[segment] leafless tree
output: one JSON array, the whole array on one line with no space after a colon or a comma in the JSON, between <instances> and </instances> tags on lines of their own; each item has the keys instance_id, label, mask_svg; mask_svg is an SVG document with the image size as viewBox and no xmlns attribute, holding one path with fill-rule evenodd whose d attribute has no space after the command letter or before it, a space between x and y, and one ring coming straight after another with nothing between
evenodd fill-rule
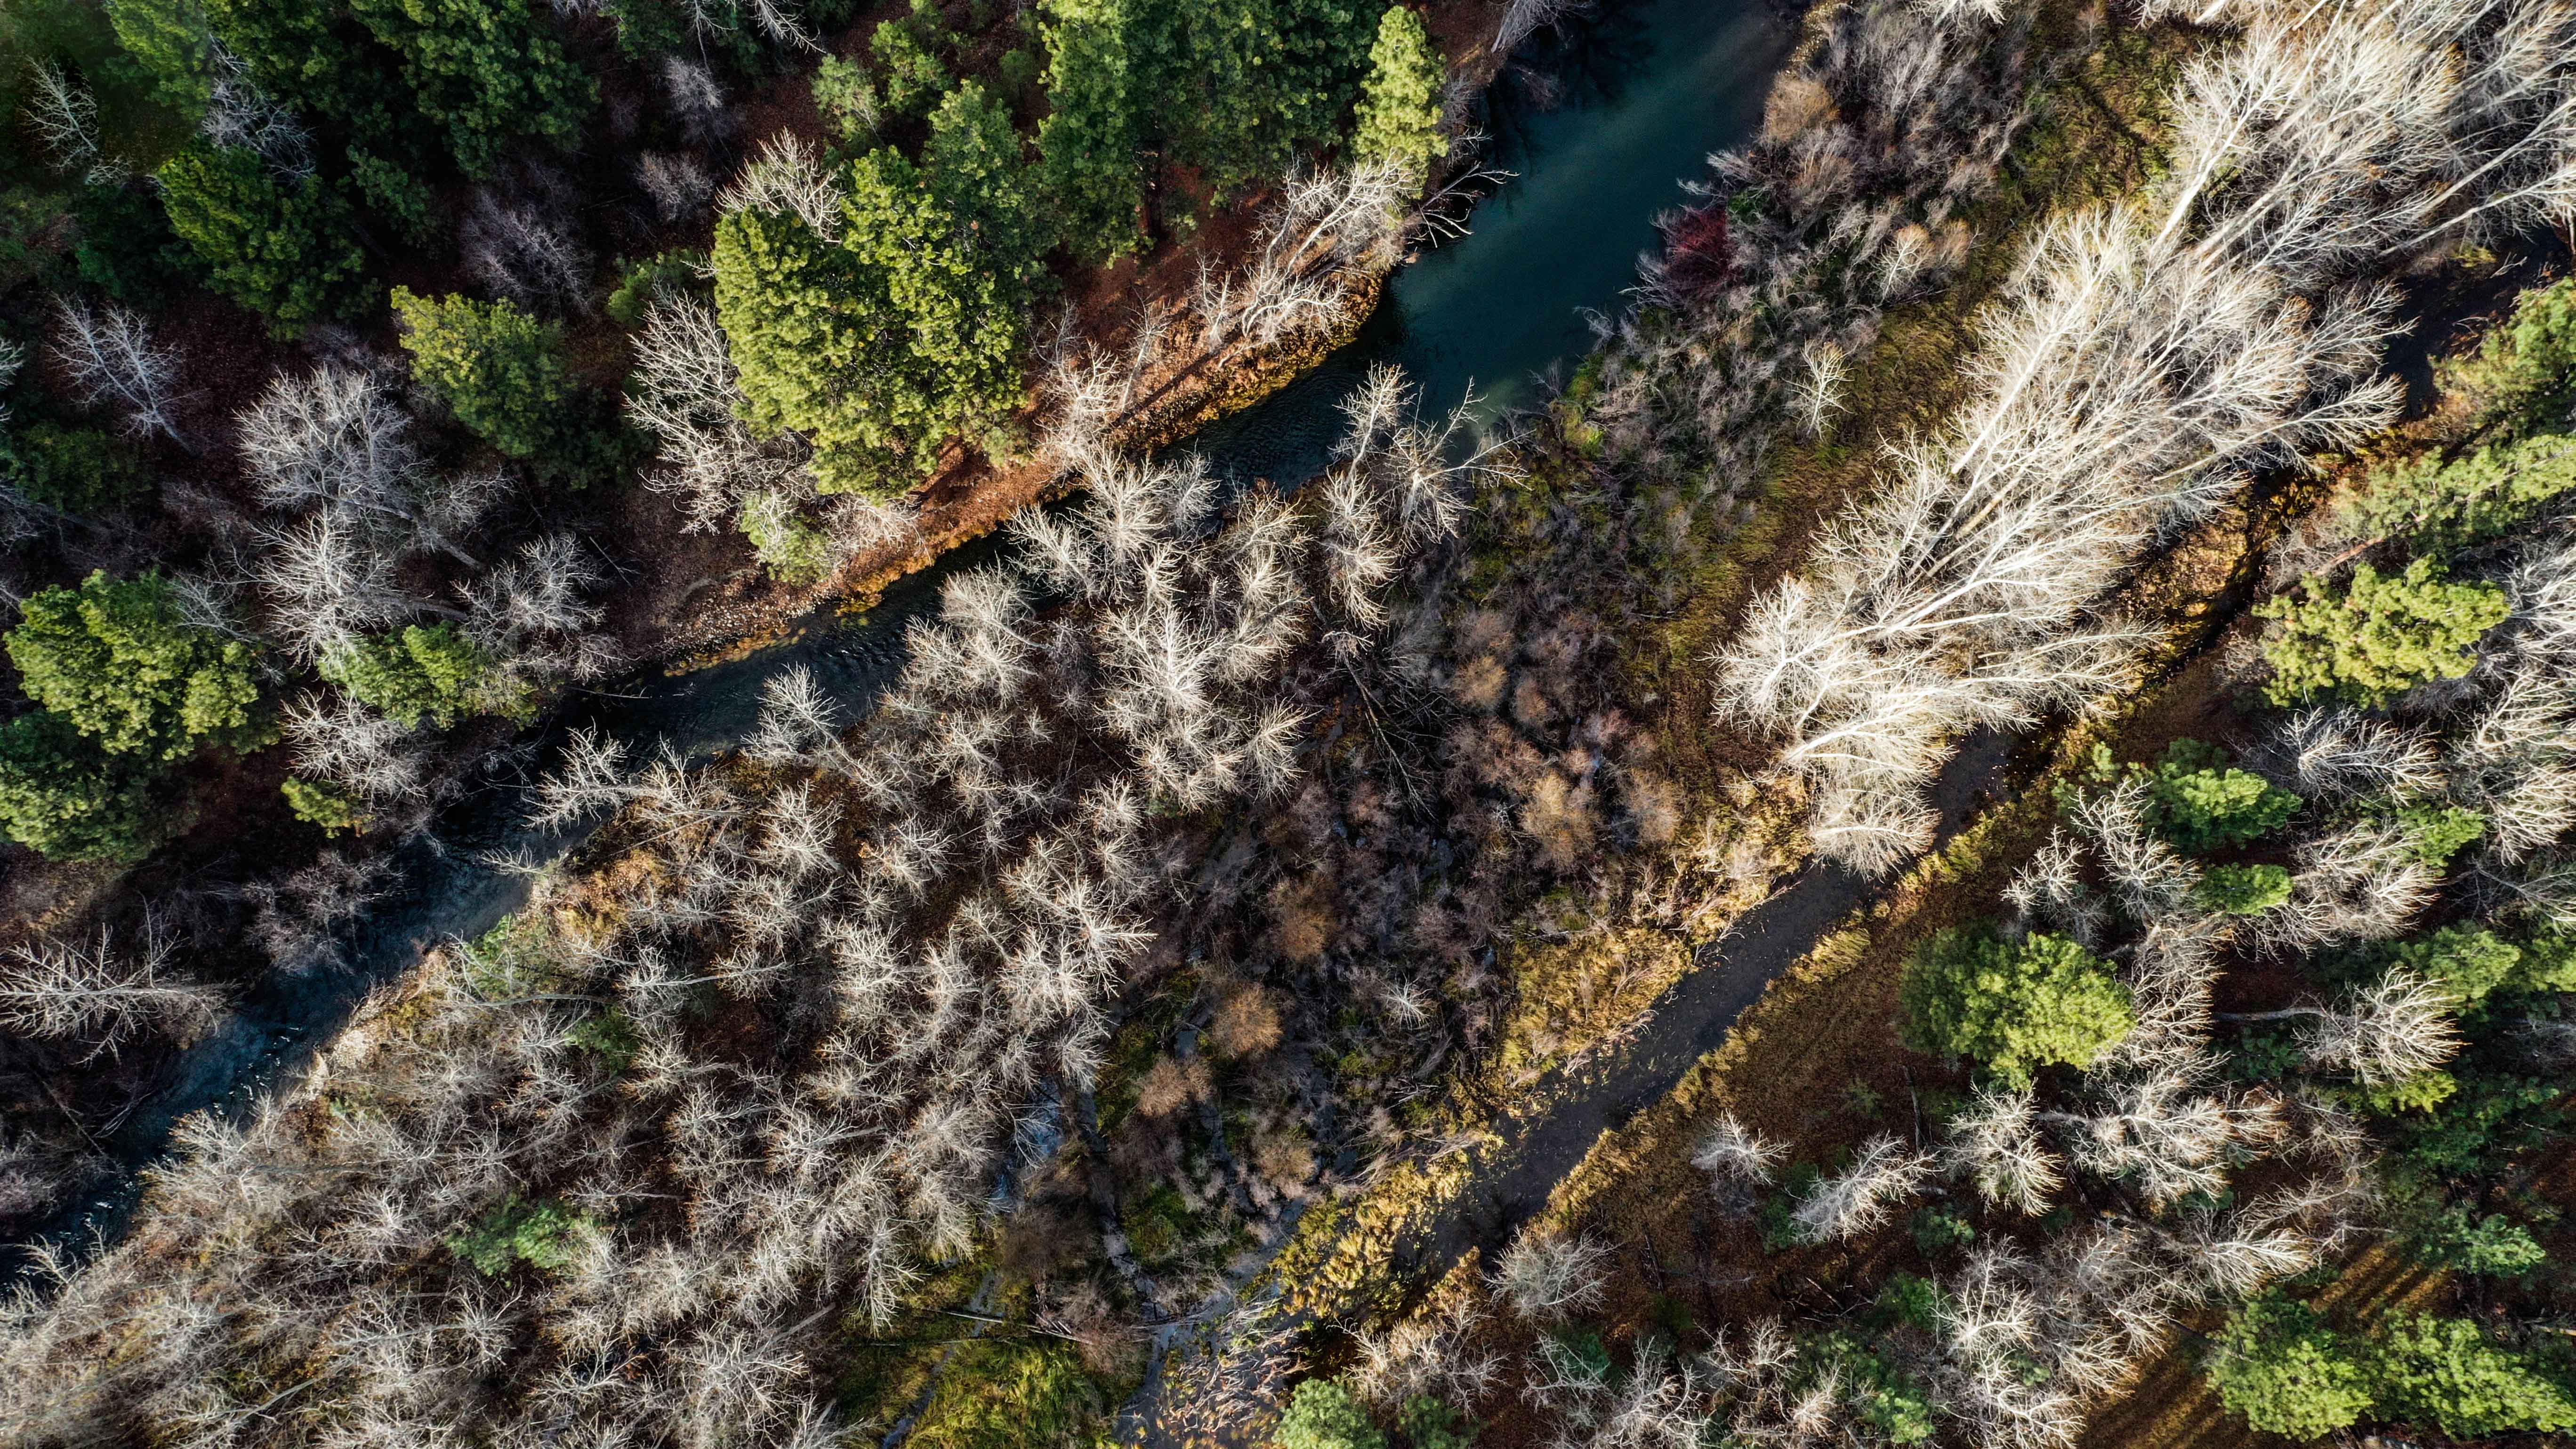
<instances>
[{"instance_id":1,"label":"leafless tree","mask_svg":"<svg viewBox=\"0 0 2576 1449\"><path fill-rule=\"evenodd\" d=\"M1914 1195L1937 1168L1934 1159L1883 1133L1863 1142L1849 1166L1820 1180L1791 1213L1800 1234L1812 1241L1842 1239L1873 1230L1887 1222L1899 1204Z\"/></svg>"},{"instance_id":2,"label":"leafless tree","mask_svg":"<svg viewBox=\"0 0 2576 1449\"><path fill-rule=\"evenodd\" d=\"M89 1045L88 1058L113 1054L138 1030L157 1029L184 1039L201 1031L223 1013L224 996L217 988L171 974L172 943L147 916L139 955L120 955L109 928L101 926L94 943L86 946L48 936L10 949L11 966L0 970L0 1026L36 1035L79 1040Z\"/></svg>"},{"instance_id":3,"label":"leafless tree","mask_svg":"<svg viewBox=\"0 0 2576 1449\"><path fill-rule=\"evenodd\" d=\"M1403 210L1412 189L1412 180L1393 164L1378 163L1338 171L1322 168L1295 172L1284 182L1282 200L1265 216L1257 247L1236 273L1222 275L1203 269L1191 305L1201 324L1203 345L1213 350L1239 342L1262 348L1325 332L1345 320L1356 299L1355 274L1399 239Z\"/></svg>"},{"instance_id":4,"label":"leafless tree","mask_svg":"<svg viewBox=\"0 0 2576 1449\"><path fill-rule=\"evenodd\" d=\"M715 190L714 181L700 162L688 153L644 152L634 164L638 183L652 201L660 219L667 224L693 217L707 205Z\"/></svg>"},{"instance_id":5,"label":"leafless tree","mask_svg":"<svg viewBox=\"0 0 2576 1449\"><path fill-rule=\"evenodd\" d=\"M717 199L721 211L751 210L797 215L819 238L837 240L843 223L841 185L820 154L794 133L782 131L772 136Z\"/></svg>"},{"instance_id":6,"label":"leafless tree","mask_svg":"<svg viewBox=\"0 0 2576 1449\"><path fill-rule=\"evenodd\" d=\"M1557 1322L1598 1302L1605 1290L1603 1268L1612 1254L1607 1246L1582 1237L1525 1228L1496 1264L1493 1276L1494 1290L1526 1321L1543 1324Z\"/></svg>"},{"instance_id":7,"label":"leafless tree","mask_svg":"<svg viewBox=\"0 0 2576 1449\"><path fill-rule=\"evenodd\" d=\"M767 441L755 438L735 410L741 395L722 331L712 310L694 298L666 296L653 300L637 338L634 380L626 405L629 417L658 438L661 473L650 486L677 497L691 531L709 531L729 526L744 496L775 487L799 494L811 491L804 471L807 449L792 433Z\"/></svg>"},{"instance_id":8,"label":"leafless tree","mask_svg":"<svg viewBox=\"0 0 2576 1449\"><path fill-rule=\"evenodd\" d=\"M83 300L57 296L54 300L57 332L54 351L86 403L113 405L124 413L127 431L140 435L158 434L176 440L180 436L172 413L177 400L172 394L182 358L175 348L155 344L148 321L118 303L98 308Z\"/></svg>"},{"instance_id":9,"label":"leafless tree","mask_svg":"<svg viewBox=\"0 0 2576 1449\"><path fill-rule=\"evenodd\" d=\"M311 135L293 113L255 85L246 64L218 40L208 46L210 91L208 109L199 123L200 134L216 146L253 150L279 177L299 182L313 175L315 164Z\"/></svg>"},{"instance_id":10,"label":"leafless tree","mask_svg":"<svg viewBox=\"0 0 2576 1449\"><path fill-rule=\"evenodd\" d=\"M1741 1182L1751 1185L1768 1185L1774 1180L1777 1165L1787 1153L1783 1145L1765 1139L1745 1127L1729 1112L1715 1120L1692 1159L1693 1164L1716 1178Z\"/></svg>"},{"instance_id":11,"label":"leafless tree","mask_svg":"<svg viewBox=\"0 0 2576 1449\"><path fill-rule=\"evenodd\" d=\"M24 110L38 138L60 170L81 172L87 184L114 185L128 174L122 164L105 151L98 127L97 103L86 85L66 72L58 60L28 60L25 68L33 93Z\"/></svg>"},{"instance_id":12,"label":"leafless tree","mask_svg":"<svg viewBox=\"0 0 2576 1449\"><path fill-rule=\"evenodd\" d=\"M477 189L473 205L459 226L458 238L465 268L490 291L528 308L586 313L593 260L562 219L551 215L543 191L515 187L508 201L491 185Z\"/></svg>"},{"instance_id":13,"label":"leafless tree","mask_svg":"<svg viewBox=\"0 0 2576 1449\"><path fill-rule=\"evenodd\" d=\"M2456 1022L2458 999L2449 990L2403 969L2393 969L2353 992L2338 1006L2298 1006L2266 1012L2227 1014L2220 1019L2237 1022L2302 1021L2301 1045L2309 1064L2325 1069L2348 1071L2367 1086L2387 1086L2432 1069L2456 1054L2460 1045Z\"/></svg>"},{"instance_id":14,"label":"leafless tree","mask_svg":"<svg viewBox=\"0 0 2576 1449\"><path fill-rule=\"evenodd\" d=\"M1482 1317L1463 1296L1435 1313L1406 1318L1384 1333L1362 1334L1357 1341L1358 1362L1351 1375L1360 1392L1378 1404L1397 1408L1417 1397L1428 1395L1454 1405L1472 1406L1487 1397L1495 1388L1504 1367L1501 1355L1479 1344Z\"/></svg>"},{"instance_id":15,"label":"leafless tree","mask_svg":"<svg viewBox=\"0 0 2576 1449\"><path fill-rule=\"evenodd\" d=\"M730 134L732 127L723 90L705 64L676 52L663 58L661 77L673 116L679 121L684 135L694 144L703 145L723 140Z\"/></svg>"},{"instance_id":16,"label":"leafless tree","mask_svg":"<svg viewBox=\"0 0 2576 1449\"><path fill-rule=\"evenodd\" d=\"M2027 1215L2046 1211L2050 1198L2064 1183L2057 1155L2050 1151L2039 1129L2034 1100L2029 1092L1985 1087L1948 1123L1950 1138L1944 1156L1952 1169L1968 1174L1985 1201L2008 1205Z\"/></svg>"}]
</instances>

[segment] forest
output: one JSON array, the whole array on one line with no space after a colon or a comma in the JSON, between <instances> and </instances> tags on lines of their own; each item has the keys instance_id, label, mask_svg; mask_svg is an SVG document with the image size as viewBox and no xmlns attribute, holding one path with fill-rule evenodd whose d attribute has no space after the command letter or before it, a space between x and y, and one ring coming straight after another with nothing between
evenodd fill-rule
<instances>
[{"instance_id":1,"label":"forest","mask_svg":"<svg viewBox=\"0 0 2576 1449\"><path fill-rule=\"evenodd\" d=\"M1415 268L1460 265L1641 104L1682 23L1668 0L24 0L0 14L0 645L0 1444L38 1446L1602 1449L2547 1444L2576 1424L2576 7L2559 0L1838 0L1742 8L1787 58L1727 82L1761 105L1733 134L1702 107L1634 275L1531 404L1497 416L1374 344ZM1335 378L1313 476L1243 477L1197 430ZM726 688L752 695L712 750L625 723Z\"/></svg>"}]
</instances>

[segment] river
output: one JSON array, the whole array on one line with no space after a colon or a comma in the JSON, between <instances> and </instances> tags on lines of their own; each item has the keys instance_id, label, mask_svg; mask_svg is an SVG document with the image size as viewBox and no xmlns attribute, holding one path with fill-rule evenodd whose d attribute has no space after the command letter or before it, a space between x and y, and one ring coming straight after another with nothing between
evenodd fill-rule
<instances>
[{"instance_id":1,"label":"river","mask_svg":"<svg viewBox=\"0 0 2576 1449\"><path fill-rule=\"evenodd\" d=\"M1546 398L1549 379L1592 348L1591 316L1623 311L1639 255L1655 248L1654 215L1687 200L1675 183L1700 173L1705 155L1744 140L1758 123L1767 83L1793 43L1793 26L1762 0L1640 0L1611 8L1569 35L1525 45L1521 59L1562 97L1552 110L1516 102L1529 87L1508 76L1483 109L1494 139L1487 162L1515 177L1475 207L1467 234L1403 268L1355 339L1275 395L1187 440L1223 477L1296 483L1321 470L1340 431L1339 400L1372 365L1395 363L1418 383L1426 410L1447 411L1475 391L1479 425ZM733 745L751 729L765 682L802 665L856 716L901 667L905 624L934 609L945 576L990 558L1001 545L987 538L894 585L864 618L688 675L647 677L580 697L483 772L428 830L390 853L386 890L355 923L346 968L273 974L219 1028L173 1061L163 1085L101 1141L121 1171L45 1228L49 1238L112 1236L133 1204L137 1170L165 1151L173 1123L194 1110L244 1111L291 1079L371 991L404 975L439 941L475 937L527 901L528 877L491 863L501 856L537 864L562 858L587 832L536 833L520 823L529 779L574 728L601 728L641 755L662 749L697 760Z\"/></svg>"}]
</instances>

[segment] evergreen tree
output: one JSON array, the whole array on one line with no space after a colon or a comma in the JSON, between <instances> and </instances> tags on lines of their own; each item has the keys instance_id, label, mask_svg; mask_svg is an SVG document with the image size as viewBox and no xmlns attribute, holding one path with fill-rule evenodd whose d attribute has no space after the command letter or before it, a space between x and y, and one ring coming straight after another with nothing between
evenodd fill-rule
<instances>
[{"instance_id":1,"label":"evergreen tree","mask_svg":"<svg viewBox=\"0 0 2576 1449\"><path fill-rule=\"evenodd\" d=\"M199 143L171 158L158 171L172 228L208 266L215 289L268 318L277 330L291 336L308 323L344 314L366 269L351 236L354 221L346 202L317 175L295 184L280 180L253 152L239 148L218 148Z\"/></svg>"},{"instance_id":2,"label":"evergreen tree","mask_svg":"<svg viewBox=\"0 0 2576 1449\"><path fill-rule=\"evenodd\" d=\"M130 756L109 756L59 715L39 711L0 725L0 826L12 839L50 859L125 862L140 859L164 838L173 821L154 797L155 770Z\"/></svg>"},{"instance_id":3,"label":"evergreen tree","mask_svg":"<svg viewBox=\"0 0 2576 1449\"><path fill-rule=\"evenodd\" d=\"M2508 616L2511 607L2502 589L2488 583L2451 584L2439 564L2420 557L2399 575L2383 576L2366 564L2357 568L2348 588L2339 592L2313 576L2302 580L2303 599L2277 598L2255 608L2255 616L2280 622L2263 647L2276 675L2265 689L2275 704L2293 704L2328 695L2371 706L2384 704L2419 683L2464 676L2475 662L2472 647L2478 638Z\"/></svg>"},{"instance_id":4,"label":"evergreen tree","mask_svg":"<svg viewBox=\"0 0 2576 1449\"><path fill-rule=\"evenodd\" d=\"M719 223L714 259L718 307L753 426L804 431L816 446L815 471L821 491L898 496L935 467L941 442L962 433L978 439L1003 423L1025 395L1020 359L1030 267L1001 253L954 203L975 200L982 182L973 168L960 175L956 196L895 151L881 148L852 164L842 238L828 242L795 216L744 208ZM976 149L975 125L962 121L936 149L955 155ZM1021 225L1005 209L994 222L997 235L1020 234ZM961 116L980 108L979 97L961 104Z\"/></svg>"},{"instance_id":5,"label":"evergreen tree","mask_svg":"<svg viewBox=\"0 0 2576 1449\"><path fill-rule=\"evenodd\" d=\"M2083 1068L2136 1025L2128 991L2118 981L2110 964L2069 939L2037 932L2014 944L1983 930L1943 931L1923 948L1905 974L1899 990L1909 1042L1922 1052L1977 1059L1996 1077L2016 1087L2029 1087L2040 1067L2053 1063Z\"/></svg>"},{"instance_id":6,"label":"evergreen tree","mask_svg":"<svg viewBox=\"0 0 2576 1449\"><path fill-rule=\"evenodd\" d=\"M320 661L322 676L406 727L416 726L425 715L443 730L465 715L485 713L514 714L525 705L519 694L496 689L491 656L450 622L424 626L411 626L353 640Z\"/></svg>"},{"instance_id":7,"label":"evergreen tree","mask_svg":"<svg viewBox=\"0 0 2576 1449\"><path fill-rule=\"evenodd\" d=\"M392 306L403 327L401 343L412 358L413 374L448 406L460 423L506 455L530 459L563 431L575 392L560 353L560 327L539 320L505 299L487 304L459 295L431 300L397 286L392 293Z\"/></svg>"},{"instance_id":8,"label":"evergreen tree","mask_svg":"<svg viewBox=\"0 0 2576 1449\"><path fill-rule=\"evenodd\" d=\"M468 176L489 176L517 141L536 136L562 146L574 143L597 96L596 84L567 56L559 40L542 27L535 11L521 0L352 0L352 10L377 38L401 55L403 75L422 114L444 127L448 149Z\"/></svg>"},{"instance_id":9,"label":"evergreen tree","mask_svg":"<svg viewBox=\"0 0 2576 1449\"><path fill-rule=\"evenodd\" d=\"M1130 11L1142 0L1048 0L1045 36L1051 57L1047 77L1049 113L1040 128L1039 142L1047 184L1070 245L1085 257L1118 256L1136 250L1143 242L1136 219L1143 180L1143 130L1136 110L1139 81L1132 64Z\"/></svg>"},{"instance_id":10,"label":"evergreen tree","mask_svg":"<svg viewBox=\"0 0 2576 1449\"><path fill-rule=\"evenodd\" d=\"M6 647L28 697L110 753L153 761L177 760L209 742L239 746L254 742L261 733L254 717L258 691L251 646L185 622L168 582L155 573L118 581L100 570L77 590L54 586L27 599L21 624L6 636Z\"/></svg>"},{"instance_id":11,"label":"evergreen tree","mask_svg":"<svg viewBox=\"0 0 2576 1449\"><path fill-rule=\"evenodd\" d=\"M1439 133L1444 66L1418 14L1400 4L1389 8L1380 20L1370 56L1370 73L1358 110L1352 150L1361 162L1388 162L1418 176L1447 151L1447 142Z\"/></svg>"},{"instance_id":12,"label":"evergreen tree","mask_svg":"<svg viewBox=\"0 0 2576 1449\"><path fill-rule=\"evenodd\" d=\"M2560 1369L2531 1354L2493 1344L2471 1320L2400 1312L2382 1332L2369 1363L2379 1412L2392 1418L2437 1426L2445 1435L2463 1439L2517 1431L2557 1431L2576 1429L2576 1398Z\"/></svg>"}]
</instances>

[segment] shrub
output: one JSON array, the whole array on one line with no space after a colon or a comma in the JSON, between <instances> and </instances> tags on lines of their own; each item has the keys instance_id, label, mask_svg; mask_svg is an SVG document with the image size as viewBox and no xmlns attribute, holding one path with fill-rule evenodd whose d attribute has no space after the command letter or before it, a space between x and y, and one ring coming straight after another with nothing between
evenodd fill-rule
<instances>
[{"instance_id":1,"label":"shrub","mask_svg":"<svg viewBox=\"0 0 2576 1449\"><path fill-rule=\"evenodd\" d=\"M2262 647L2275 673L2265 691L2274 704L2294 704L2329 695L2370 706L2382 705L2422 682L2464 676L2475 662L2471 645L2511 612L2504 590L2488 583L2451 584L2439 564L2419 557L2400 575L2382 576L2366 564L2357 568L2348 587L2339 592L2312 575L2301 582L2302 599L2276 598L2256 607L2255 616L2279 622Z\"/></svg>"},{"instance_id":2,"label":"shrub","mask_svg":"<svg viewBox=\"0 0 2576 1449\"><path fill-rule=\"evenodd\" d=\"M1983 930L1948 930L1929 941L1906 971L1900 990L1909 1042L1921 1051L1978 1060L2001 1081L2026 1088L2044 1064L2087 1065L2135 1026L2128 990L2116 980L2110 964L2067 938L2035 932L2016 945Z\"/></svg>"},{"instance_id":3,"label":"shrub","mask_svg":"<svg viewBox=\"0 0 2576 1449\"><path fill-rule=\"evenodd\" d=\"M2269 784L2259 776L2229 767L2225 753L2194 740L2175 741L2145 775L2149 797L2148 820L2159 833L2179 850L2195 854L2249 843L2286 823L2303 804L2299 796Z\"/></svg>"},{"instance_id":4,"label":"shrub","mask_svg":"<svg viewBox=\"0 0 2576 1449\"><path fill-rule=\"evenodd\" d=\"M134 755L146 761L175 761L208 742L241 746L256 742L261 732L253 717L258 695L251 645L186 623L168 582L154 572L119 581L99 570L77 590L57 586L27 599L21 624L6 636L6 647L28 696L111 754Z\"/></svg>"},{"instance_id":5,"label":"shrub","mask_svg":"<svg viewBox=\"0 0 2576 1449\"><path fill-rule=\"evenodd\" d=\"M243 306L268 318L279 332L291 335L309 323L345 313L365 265L352 239L354 220L345 201L316 175L291 186L277 179L256 155L242 148L216 148L199 143L169 159L157 172L172 228L210 269L210 285Z\"/></svg>"},{"instance_id":6,"label":"shrub","mask_svg":"<svg viewBox=\"0 0 2576 1449\"><path fill-rule=\"evenodd\" d=\"M290 775L281 784L281 790L297 819L319 826L327 834L364 831L372 819L363 796L326 782L314 782Z\"/></svg>"},{"instance_id":7,"label":"shrub","mask_svg":"<svg viewBox=\"0 0 2576 1449\"><path fill-rule=\"evenodd\" d=\"M1444 1402L1426 1395L1416 1395L1407 1399L1398 1411L1398 1426L1413 1449L1472 1449L1478 1428L1463 1412Z\"/></svg>"},{"instance_id":8,"label":"shrub","mask_svg":"<svg viewBox=\"0 0 2576 1449\"><path fill-rule=\"evenodd\" d=\"M1409 174L1420 175L1448 149L1439 133L1441 89L1446 70L1417 13L1398 4L1387 9L1379 22L1370 55L1370 72L1358 109L1352 149L1361 162L1391 161Z\"/></svg>"},{"instance_id":9,"label":"shrub","mask_svg":"<svg viewBox=\"0 0 2576 1449\"><path fill-rule=\"evenodd\" d=\"M377 38L402 56L404 77L422 114L444 127L448 150L468 176L488 176L523 137L541 137L563 146L575 142L597 93L595 83L567 56L558 40L539 23L535 9L519 0L350 0L350 10Z\"/></svg>"},{"instance_id":10,"label":"shrub","mask_svg":"<svg viewBox=\"0 0 2576 1449\"><path fill-rule=\"evenodd\" d=\"M1373 1426L1358 1396L1339 1379L1310 1380L1298 1385L1272 1439L1278 1449L1384 1449L1384 1435Z\"/></svg>"},{"instance_id":11,"label":"shrub","mask_svg":"<svg viewBox=\"0 0 2576 1449\"><path fill-rule=\"evenodd\" d=\"M707 263L704 254L689 249L677 249L623 266L620 280L603 306L609 318L630 329L641 325L654 299L665 292L684 292L691 288Z\"/></svg>"},{"instance_id":12,"label":"shrub","mask_svg":"<svg viewBox=\"0 0 2576 1449\"><path fill-rule=\"evenodd\" d=\"M752 545L758 559L776 581L796 587L817 583L831 564L830 540L824 531L801 516L792 501L774 490L759 490L745 497L737 512L737 524Z\"/></svg>"},{"instance_id":13,"label":"shrub","mask_svg":"<svg viewBox=\"0 0 2576 1449\"><path fill-rule=\"evenodd\" d=\"M151 485L129 449L111 436L92 430L63 428L39 421L23 428L13 450L15 483L23 495L38 506L74 515L95 515L109 512L137 500Z\"/></svg>"},{"instance_id":14,"label":"shrub","mask_svg":"<svg viewBox=\"0 0 2576 1449\"><path fill-rule=\"evenodd\" d=\"M487 1277L499 1276L521 1262L546 1273L569 1265L585 1239L597 1231L596 1223L585 1216L550 1202L526 1200L514 1192L505 1201L445 1240L449 1250Z\"/></svg>"},{"instance_id":15,"label":"shrub","mask_svg":"<svg viewBox=\"0 0 2576 1449\"><path fill-rule=\"evenodd\" d=\"M2370 1355L2370 1371L2379 1412L2397 1419L2435 1425L2452 1438L2468 1438L2515 1431L2556 1431L2576 1428L2576 1400L2565 1381L2534 1355L2507 1349L2488 1341L2472 1321L2401 1312L2392 1317Z\"/></svg>"},{"instance_id":16,"label":"shrub","mask_svg":"<svg viewBox=\"0 0 2576 1449\"><path fill-rule=\"evenodd\" d=\"M449 622L361 636L322 659L318 672L353 696L407 727L415 727L425 715L444 730L466 715L488 713L515 715L525 708L524 694L499 684L492 673L492 657Z\"/></svg>"},{"instance_id":17,"label":"shrub","mask_svg":"<svg viewBox=\"0 0 2576 1449\"><path fill-rule=\"evenodd\" d=\"M431 300L396 286L390 298L402 328L401 343L411 357L414 375L454 413L460 423L504 454L523 460L534 456L560 432L574 389L560 354L560 328L542 322L507 300L484 303L459 295Z\"/></svg>"},{"instance_id":18,"label":"shrub","mask_svg":"<svg viewBox=\"0 0 2576 1449\"><path fill-rule=\"evenodd\" d=\"M2318 1439L2355 1422L2371 1405L2373 1398L2364 1366L2350 1353L2344 1341L2304 1305L2268 1295L2236 1311L2214 1338L2203 1368L2228 1409L2243 1416L2254 1430L2305 1440Z\"/></svg>"},{"instance_id":19,"label":"shrub","mask_svg":"<svg viewBox=\"0 0 2576 1449\"><path fill-rule=\"evenodd\" d=\"M2273 865L2221 865L2210 866L2194 893L2194 898L2204 909L2231 915L2252 915L2288 901L2293 889L2293 879L2288 869Z\"/></svg>"},{"instance_id":20,"label":"shrub","mask_svg":"<svg viewBox=\"0 0 2576 1449\"><path fill-rule=\"evenodd\" d=\"M2519 1278L2548 1263L2549 1253L2522 1224L2500 1214L2478 1215L2461 1203L2445 1203L2424 1219L2410 1225L2404 1237L2416 1256L2430 1266L2483 1276Z\"/></svg>"},{"instance_id":21,"label":"shrub","mask_svg":"<svg viewBox=\"0 0 2576 1449\"><path fill-rule=\"evenodd\" d=\"M153 797L154 772L130 756L109 756L60 717L40 711L0 725L0 824L11 838L49 859L120 862L140 860L164 839L175 823Z\"/></svg>"}]
</instances>

